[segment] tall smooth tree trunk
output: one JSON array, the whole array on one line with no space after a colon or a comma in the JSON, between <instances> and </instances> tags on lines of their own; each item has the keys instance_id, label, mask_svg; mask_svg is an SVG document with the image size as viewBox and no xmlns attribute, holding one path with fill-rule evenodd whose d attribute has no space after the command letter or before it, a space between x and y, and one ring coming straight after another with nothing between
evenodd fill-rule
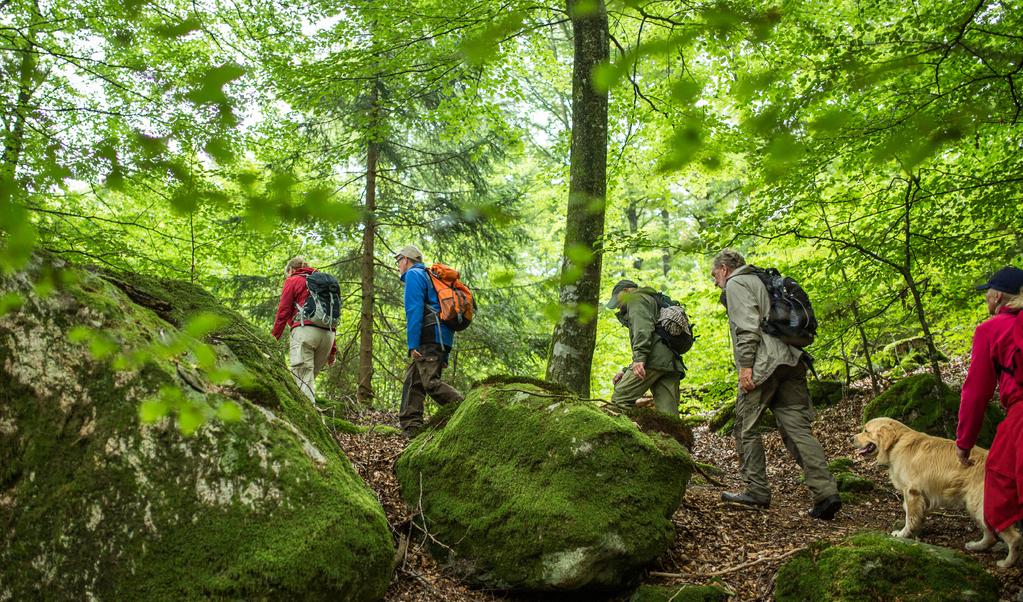
<instances>
[{"instance_id":1,"label":"tall smooth tree trunk","mask_svg":"<svg viewBox=\"0 0 1023 602\"><path fill-rule=\"evenodd\" d=\"M916 194L920 188L920 177L911 175L907 187L904 204L904 244L903 263L901 273L914 300L914 305L927 347L931 370L939 382L943 382L938 362L939 354L930 329L918 284L912 274L911 217L911 210Z\"/></svg>"},{"instance_id":2,"label":"tall smooth tree trunk","mask_svg":"<svg viewBox=\"0 0 1023 602\"><path fill-rule=\"evenodd\" d=\"M37 65L37 55L33 47L35 40L35 28L30 26L24 41L24 49L16 50L21 54L18 69L18 94L15 107L13 125L4 138L3 154L0 163L0 204L7 203L12 199L15 188L15 179L24 145L27 116L30 110L29 105L33 92L33 81L36 77ZM33 21L39 17L38 2L33 5Z\"/></svg>"},{"instance_id":3,"label":"tall smooth tree trunk","mask_svg":"<svg viewBox=\"0 0 1023 602\"><path fill-rule=\"evenodd\" d=\"M3 153L0 159L0 230L6 233L5 239L0 242L0 273L17 268L27 260L35 245L36 232L27 215L26 209L16 201L16 194L19 189L16 180L24 149L28 114L33 110L29 106L35 91L34 84L38 74L37 52L35 47L36 23L42 20L39 11L38 0L32 6L32 20L24 39L24 47L14 51L21 54L18 69L18 91L16 103L13 108L14 122L3 137Z\"/></svg>"},{"instance_id":4,"label":"tall smooth tree trunk","mask_svg":"<svg viewBox=\"0 0 1023 602\"><path fill-rule=\"evenodd\" d=\"M375 288L374 270L375 266L376 208L376 180L379 149L375 129L377 104L377 89L374 85L370 100L371 114L371 128L367 145L365 204L366 215L364 225L361 265L361 306L359 328L360 338L358 376L356 397L359 402L370 402L374 396L372 381L374 371L373 358L374 323L373 316Z\"/></svg>"},{"instance_id":5,"label":"tall smooth tree trunk","mask_svg":"<svg viewBox=\"0 0 1023 602\"><path fill-rule=\"evenodd\" d=\"M868 374L871 382L872 393L876 396L880 393L880 387L878 379L873 363L868 339L865 331L864 322L861 316L858 301L853 300L851 306L854 322L860 336L860 341L862 346ZM837 248L832 243L832 251L837 261L839 262L840 270L844 283L849 284L849 277L840 256ZM825 206L821 204L820 210L829 234L831 238L835 237L833 230L827 215ZM849 376L847 373L847 384L849 380Z\"/></svg>"},{"instance_id":6,"label":"tall smooth tree trunk","mask_svg":"<svg viewBox=\"0 0 1023 602\"><path fill-rule=\"evenodd\" d=\"M630 234L635 236L638 232L639 228L639 221L638 202L635 200L631 200L627 209L626 210L626 215L630 230ZM637 255L634 259L632 264L634 269L641 269L643 264L643 258Z\"/></svg>"},{"instance_id":7,"label":"tall smooth tree trunk","mask_svg":"<svg viewBox=\"0 0 1023 602\"><path fill-rule=\"evenodd\" d=\"M596 313L599 302L602 255L601 241L604 232L606 189L608 111L608 94L593 88L591 76L594 67L609 58L608 22L604 1L568 0L567 5L573 28L574 50L570 179L561 288L559 298L563 313L555 328L546 375L548 380L560 383L584 397L589 397L591 366L596 337ZM588 8L584 11L577 10L581 4Z\"/></svg>"},{"instance_id":8,"label":"tall smooth tree trunk","mask_svg":"<svg viewBox=\"0 0 1023 602\"><path fill-rule=\"evenodd\" d=\"M668 277L671 267L671 263L672 255L670 249L667 246L662 254L662 272L664 277ZM670 215L668 209L662 209L660 213L662 220L662 224L667 237L671 240L670 219Z\"/></svg>"}]
</instances>

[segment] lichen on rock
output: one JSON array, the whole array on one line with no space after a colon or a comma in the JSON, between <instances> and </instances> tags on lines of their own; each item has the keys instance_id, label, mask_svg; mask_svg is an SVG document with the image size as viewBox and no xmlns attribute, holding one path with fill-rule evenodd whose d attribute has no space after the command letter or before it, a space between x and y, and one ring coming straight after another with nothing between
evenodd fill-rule
<instances>
[{"instance_id":1,"label":"lichen on rock","mask_svg":"<svg viewBox=\"0 0 1023 602\"><path fill-rule=\"evenodd\" d=\"M626 416L610 416L592 404L544 383L505 380L493 380L472 390L443 424L429 429L412 441L395 465L405 501L416 511L433 553L464 579L476 585L505 590L538 591L618 588L632 580L640 569L668 549L675 535L670 517L678 507L692 470L689 454L673 439L657 433L645 434Z\"/></svg>"},{"instance_id":2,"label":"lichen on rock","mask_svg":"<svg viewBox=\"0 0 1023 602\"><path fill-rule=\"evenodd\" d=\"M258 598L281 597L375 600L387 589L393 564L393 544L382 508L333 441L312 405L297 391L272 340L202 290L186 283L78 268L40 254L25 271L0 280L0 294L13 292L25 298L21 308L0 317L0 476L0 567L0 599L66 598L127 599ZM96 357L67 340L68 330L82 324L103 333L120 351L131 352L169 335L179 336L182 325L198 312L213 312L225 317L224 325L204 337L220 358L242 363L254 377L245 386L211 385L192 373L184 358L152 358L131 368L115 369L110 357ZM139 420L139 405L163 387L177 387L194 395L227 397L243 408L244 420L231 423L211 421L187 438L168 417L147 425ZM67 277L48 295L38 294L31 285L41 271L60 269Z\"/></svg>"}]
</instances>

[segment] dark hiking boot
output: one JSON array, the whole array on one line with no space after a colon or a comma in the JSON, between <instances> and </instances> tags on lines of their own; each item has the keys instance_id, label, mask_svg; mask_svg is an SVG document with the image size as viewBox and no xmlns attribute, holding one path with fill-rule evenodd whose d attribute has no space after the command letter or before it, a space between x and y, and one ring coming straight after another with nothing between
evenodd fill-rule
<instances>
[{"instance_id":1,"label":"dark hiking boot","mask_svg":"<svg viewBox=\"0 0 1023 602\"><path fill-rule=\"evenodd\" d=\"M770 502L766 500L759 500L750 495L748 492L737 493L727 492L723 492L721 495L721 501L728 503L737 504L750 507L759 508L768 508Z\"/></svg>"},{"instance_id":2,"label":"dark hiking boot","mask_svg":"<svg viewBox=\"0 0 1023 602\"><path fill-rule=\"evenodd\" d=\"M416 425L412 425L403 429L403 433L406 438L410 440L415 438L424 431L424 427Z\"/></svg>"},{"instance_id":3,"label":"dark hiking boot","mask_svg":"<svg viewBox=\"0 0 1023 602\"><path fill-rule=\"evenodd\" d=\"M832 520L841 508L842 504L839 496L836 494L819 501L809 510L808 514L813 518L823 520Z\"/></svg>"}]
</instances>

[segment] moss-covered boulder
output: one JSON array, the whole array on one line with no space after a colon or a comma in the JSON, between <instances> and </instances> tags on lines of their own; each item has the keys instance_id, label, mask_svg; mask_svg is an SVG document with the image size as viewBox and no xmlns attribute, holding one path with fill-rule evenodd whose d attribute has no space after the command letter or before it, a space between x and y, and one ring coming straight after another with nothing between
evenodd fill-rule
<instances>
[{"instance_id":1,"label":"moss-covered boulder","mask_svg":"<svg viewBox=\"0 0 1023 602\"><path fill-rule=\"evenodd\" d=\"M998 600L999 582L976 561L957 551L913 541L893 538L879 533L861 533L834 544L819 542L794 556L779 569L775 579L775 601L780 602L842 601L857 602L868 600L987 601Z\"/></svg>"},{"instance_id":2,"label":"moss-covered boulder","mask_svg":"<svg viewBox=\"0 0 1023 602\"><path fill-rule=\"evenodd\" d=\"M682 499L692 466L688 453L672 437L643 433L626 416L612 416L566 392L535 382L501 381L474 388L442 428L429 429L411 442L395 464L405 502L419 513L434 554L454 572L472 584L502 590L543 591L616 588L628 584L641 568L669 549L675 533L670 518Z\"/></svg>"},{"instance_id":3,"label":"moss-covered boulder","mask_svg":"<svg viewBox=\"0 0 1023 602\"><path fill-rule=\"evenodd\" d=\"M863 408L863 423L878 417L889 417L898 420L913 429L936 436L954 439L956 435L960 395L958 390L953 389L942 383L932 373L921 373L902 379L894 384ZM997 403L991 403L988 407L978 441L979 446L989 447L993 439L997 425L1005 416Z\"/></svg>"},{"instance_id":4,"label":"moss-covered boulder","mask_svg":"<svg viewBox=\"0 0 1023 602\"><path fill-rule=\"evenodd\" d=\"M812 402L815 407L826 407L834 405L841 401L850 395L853 395L861 393L856 389L846 387L844 382L832 380L819 380L811 377L807 383L810 396Z\"/></svg>"},{"instance_id":5,"label":"moss-covered boulder","mask_svg":"<svg viewBox=\"0 0 1023 602\"><path fill-rule=\"evenodd\" d=\"M721 587L713 585L682 585L664 586L644 585L639 588L628 598L628 602L727 602L731 596L729 592Z\"/></svg>"},{"instance_id":6,"label":"moss-covered boulder","mask_svg":"<svg viewBox=\"0 0 1023 602\"><path fill-rule=\"evenodd\" d=\"M0 280L0 295L17 295L21 308L0 316L0 568L0 600L49 598L64 599L158 600L214 598L247 599L271 598L373 600L381 598L390 580L395 552L383 509L330 436L315 410L296 388L275 342L203 291L185 283L79 269L48 257L36 257L28 270ZM223 422L214 418L186 437L171 416L147 424L140 421L140 406L164 390L204 408L231 402L242 411L241 421ZM191 352L155 352L153 346L190 340L182 329L192 316L204 311L220 315L225 321L201 337L222 365L241 364L251 376L243 386L196 367L206 361ZM68 341L68 333L78 325L95 329L94 351Z\"/></svg>"}]
</instances>

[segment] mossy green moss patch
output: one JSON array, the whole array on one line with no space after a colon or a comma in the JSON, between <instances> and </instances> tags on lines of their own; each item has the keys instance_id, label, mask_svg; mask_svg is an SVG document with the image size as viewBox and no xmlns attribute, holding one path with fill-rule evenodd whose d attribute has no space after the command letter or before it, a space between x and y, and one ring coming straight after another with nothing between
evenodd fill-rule
<instances>
[{"instance_id":1,"label":"mossy green moss patch","mask_svg":"<svg viewBox=\"0 0 1023 602\"><path fill-rule=\"evenodd\" d=\"M958 420L959 392L940 382L932 373L922 373L900 380L864 407L863 414L864 423L876 417L889 417L898 420L913 429L940 437L955 439ZM997 425L1005 416L996 403L991 403L988 407L977 444L988 448L993 440Z\"/></svg>"},{"instance_id":2,"label":"mossy green moss patch","mask_svg":"<svg viewBox=\"0 0 1023 602\"><path fill-rule=\"evenodd\" d=\"M130 275L102 275L63 264L59 268L76 276L44 298L33 292L31 284L55 260L37 258L27 271L0 280L0 294L13 291L27 299L23 307L0 318L0 508L0 600L37 598L152 600L219 598L377 600L385 593L393 564L393 545L382 507L338 449L314 408L297 392L271 339L191 285ZM199 380L184 357L151 359L134 368L115 370L111 358L99 359L67 340L68 329L81 324L102 333L123 352L174 335L196 310L223 314L228 322L205 338L221 359L242 362L254 376L257 390ZM139 406L163 387L174 387L187 396L230 398L242 408L243 419L234 423L209 422L186 438L168 417L150 425L139 422Z\"/></svg>"},{"instance_id":3,"label":"mossy green moss patch","mask_svg":"<svg viewBox=\"0 0 1023 602\"><path fill-rule=\"evenodd\" d=\"M999 583L980 564L961 553L949 549L868 532L855 535L834 544L820 542L793 557L778 572L775 579L775 600L779 602L844 601L852 602L897 600L960 601L986 601L998 599Z\"/></svg>"},{"instance_id":4,"label":"mossy green moss patch","mask_svg":"<svg viewBox=\"0 0 1023 602\"><path fill-rule=\"evenodd\" d=\"M662 586L644 585L639 588L628 598L628 602L727 602L731 596L728 591L718 586L712 585L684 585Z\"/></svg>"},{"instance_id":5,"label":"mossy green moss patch","mask_svg":"<svg viewBox=\"0 0 1023 602\"><path fill-rule=\"evenodd\" d=\"M670 518L679 505L691 472L691 457L674 439L658 434L644 434L626 416L610 416L592 404L535 383L494 381L471 391L443 427L428 431L413 440L395 463L405 502L422 514L418 520L430 534L432 550L449 568L470 582L489 588L540 591L620 587L636 576L640 569L668 549L675 534Z\"/></svg>"}]
</instances>

